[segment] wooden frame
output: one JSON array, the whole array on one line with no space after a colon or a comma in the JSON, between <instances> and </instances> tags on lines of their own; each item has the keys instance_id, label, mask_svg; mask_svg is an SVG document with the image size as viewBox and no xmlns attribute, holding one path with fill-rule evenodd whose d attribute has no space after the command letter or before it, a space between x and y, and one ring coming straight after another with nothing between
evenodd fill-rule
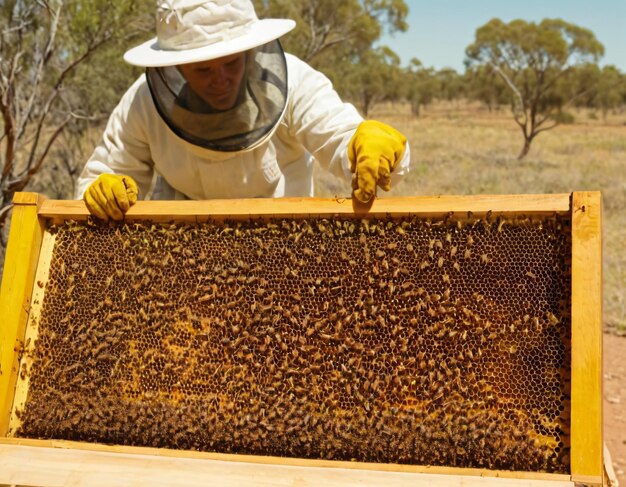
<instances>
[{"instance_id":1,"label":"wooden frame","mask_svg":"<svg viewBox=\"0 0 626 487\"><path fill-rule=\"evenodd\" d=\"M17 377L20 353L24 343L25 328L29 313L32 292L45 225L45 220L38 217L39 204L44 200L35 194L17 193L14 199L14 205L9 238L6 254L0 297L0 309L3 315L0 338L0 413L0 436L5 436L8 429L9 416Z\"/></svg>"},{"instance_id":2,"label":"wooden frame","mask_svg":"<svg viewBox=\"0 0 626 487\"><path fill-rule=\"evenodd\" d=\"M572 376L572 404L571 421L572 461L571 465L572 477L576 482L587 483L598 483L597 477L602 471L602 442L596 440L602 437L602 259L601 224L602 203L599 193L573 193L572 198Z\"/></svg>"},{"instance_id":3,"label":"wooden frame","mask_svg":"<svg viewBox=\"0 0 626 487\"><path fill-rule=\"evenodd\" d=\"M181 221L203 221L222 218L335 216L340 215L365 217L417 215L432 216L471 212L478 215L491 211L496 216L570 214L572 223L572 334L571 475L398 465L390 465L219 454L104 445L52 440L33 440L8 437L9 417L13 406L20 354L26 336L29 311L46 224L70 219L87 219L88 213L82 201L50 201L36 194L16 193L0 297L2 316L0 344L0 484L55 485L111 485L111 473L146 482L178 481L184 469L189 486L213 481L228 485L316 485L323 482L329 485L427 485L536 485L555 486L580 484L604 485L602 429L602 340L601 195L596 192L578 192L573 194L531 195L415 197L378 199L368 207L354 206L350 199L272 199L158 202L139 202L128 211L126 220Z\"/></svg>"}]
</instances>

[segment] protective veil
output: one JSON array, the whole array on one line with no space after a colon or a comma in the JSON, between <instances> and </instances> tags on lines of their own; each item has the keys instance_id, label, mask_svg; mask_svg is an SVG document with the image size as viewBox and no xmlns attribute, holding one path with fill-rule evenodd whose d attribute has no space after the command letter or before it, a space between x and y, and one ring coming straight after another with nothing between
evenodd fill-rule
<instances>
[{"instance_id":1,"label":"protective veil","mask_svg":"<svg viewBox=\"0 0 626 487\"><path fill-rule=\"evenodd\" d=\"M194 93L176 66L158 67L147 67L146 76L151 95L159 113L170 129L185 141L210 150L224 152L232 152L252 149L270 136L280 120L287 102L287 70L285 56L279 41L275 40L246 52L246 67L237 103L233 108L223 111L215 110Z\"/></svg>"}]
</instances>

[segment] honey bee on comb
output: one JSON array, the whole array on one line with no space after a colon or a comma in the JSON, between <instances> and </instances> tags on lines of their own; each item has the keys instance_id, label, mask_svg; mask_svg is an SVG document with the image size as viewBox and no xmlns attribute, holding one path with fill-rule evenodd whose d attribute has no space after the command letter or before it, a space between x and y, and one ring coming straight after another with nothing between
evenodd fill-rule
<instances>
[{"instance_id":1,"label":"honey bee on comb","mask_svg":"<svg viewBox=\"0 0 626 487\"><path fill-rule=\"evenodd\" d=\"M570 250L569 221L564 217L515 217L468 215L460 224L451 213L441 217L327 218L212 221L200 224L138 222L113 224L67 222L55 226L56 239L42 307L37 340L27 372L29 388L17 436L262 455L567 473L569 454L569 356Z\"/></svg>"}]
</instances>

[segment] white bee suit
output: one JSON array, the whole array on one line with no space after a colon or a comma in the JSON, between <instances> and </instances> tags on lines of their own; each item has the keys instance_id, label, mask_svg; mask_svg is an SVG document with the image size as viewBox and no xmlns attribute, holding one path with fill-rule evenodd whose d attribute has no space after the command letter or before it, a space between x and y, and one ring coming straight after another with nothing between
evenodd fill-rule
<instances>
[{"instance_id":1,"label":"white bee suit","mask_svg":"<svg viewBox=\"0 0 626 487\"><path fill-rule=\"evenodd\" d=\"M313 159L331 173L348 180L352 179L347 154L348 143L362 119L353 106L342 102L325 76L294 56L286 53L288 80L288 96L284 113L270 138L251 150L235 152L217 152L186 142L172 131L158 113L144 75L139 78L126 93L110 117L102 140L84 167L77 184L77 198L81 198L86 189L100 174L111 173L129 175L138 183L140 199L152 195L156 174L164 184L154 191L153 197L164 199L217 199L298 196L313 196ZM409 150L408 145L404 157L392 175L392 187L409 169Z\"/></svg>"}]
</instances>

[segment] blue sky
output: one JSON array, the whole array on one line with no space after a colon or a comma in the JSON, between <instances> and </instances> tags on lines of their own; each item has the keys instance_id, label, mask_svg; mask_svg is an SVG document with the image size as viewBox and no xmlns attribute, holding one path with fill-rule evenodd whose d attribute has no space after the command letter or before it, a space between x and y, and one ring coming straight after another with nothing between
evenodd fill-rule
<instances>
[{"instance_id":1,"label":"blue sky","mask_svg":"<svg viewBox=\"0 0 626 487\"><path fill-rule=\"evenodd\" d=\"M384 36L380 42L389 46L401 57L403 65L407 65L411 58L416 57L427 67L441 68L451 67L460 72L464 71L464 52L466 47L473 42L476 29L495 17L507 22L517 18L529 21L539 21L545 18L560 18L566 21L592 30L598 39L605 46L605 56L600 60L600 65L613 64L626 74L626 0L526 0L522 1L500 0L405 0L409 8L408 24L409 28L407 32Z\"/></svg>"}]
</instances>

